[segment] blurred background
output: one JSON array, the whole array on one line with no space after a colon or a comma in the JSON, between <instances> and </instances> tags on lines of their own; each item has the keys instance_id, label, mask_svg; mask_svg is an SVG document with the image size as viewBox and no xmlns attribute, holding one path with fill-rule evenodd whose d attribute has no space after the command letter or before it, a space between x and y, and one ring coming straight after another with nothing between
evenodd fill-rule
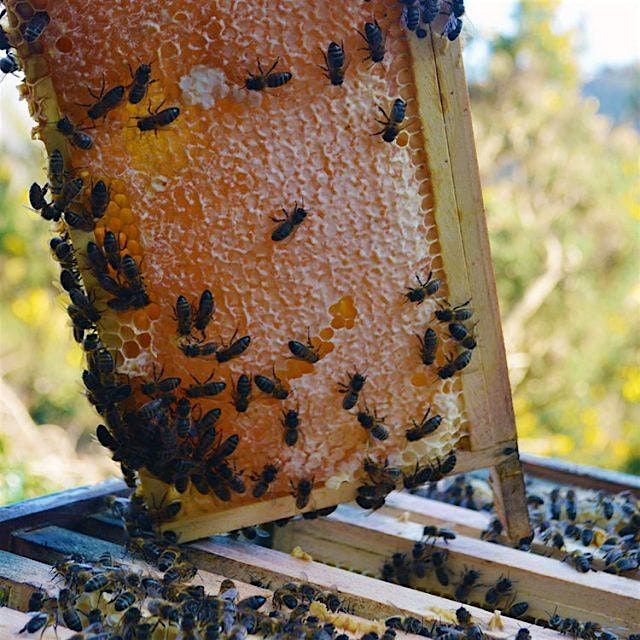
<instances>
[{"instance_id":1,"label":"blurred background","mask_svg":"<svg viewBox=\"0 0 640 640\"><path fill-rule=\"evenodd\" d=\"M468 0L463 34L475 129L520 441L523 451L640 474L640 187L638 172L640 124L640 4L635 0ZM28 208L27 187L33 180L43 182L44 157L40 143L30 142L30 123L25 103L18 101L17 80L9 75L0 84L0 504L101 479L117 471L91 435L98 420L81 392L81 351L73 341L57 285L56 268L49 256L47 227Z\"/></svg>"}]
</instances>

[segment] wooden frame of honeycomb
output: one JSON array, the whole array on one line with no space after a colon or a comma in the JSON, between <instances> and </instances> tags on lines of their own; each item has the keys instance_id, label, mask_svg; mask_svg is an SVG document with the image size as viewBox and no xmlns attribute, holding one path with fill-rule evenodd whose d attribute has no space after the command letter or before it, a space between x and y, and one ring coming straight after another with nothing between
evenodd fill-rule
<instances>
[{"instance_id":1,"label":"wooden frame of honeycomb","mask_svg":"<svg viewBox=\"0 0 640 640\"><path fill-rule=\"evenodd\" d=\"M227 9L186 2L154 17L141 4L131 16L105 3L99 15L85 16L76 0L52 4L8 1L12 29L8 32L23 62L26 81L23 90L49 153L57 148L86 185L105 180L111 192L106 213L85 229L57 227L74 241L87 295L94 298L99 318L85 333L96 331L118 368L108 371L111 390L131 385L134 391L113 409L127 425L122 436L105 418L112 451L142 449L126 465L139 471L143 492L156 507L180 499L181 511L164 525L185 540L332 506L356 498L368 480L362 464L368 459L397 468L405 478L422 467L433 469L431 479L448 460L457 472L491 467L498 508L510 537L519 538L529 533L524 493L459 43L441 37L441 15L420 39L403 29L399 3L377 1L373 7L342 5L303 7L288 0L264 4L264 16L248 33L238 29ZM213 407L221 411L204 459L209 464L230 434L239 434L232 463L222 461L214 470L220 491L200 488L192 470L180 493L167 482L168 473L148 472L158 459L175 454L162 470L196 453L205 436L189 432L163 447L155 443L174 424L178 396L201 416ZM145 301L122 310L114 305L85 257L90 241L105 255L110 231L118 261L103 272L127 291L134 287L118 262L127 254L144 279ZM453 376L440 375L461 351L432 313L472 299L477 347ZM210 333L176 338L175 298L183 293L195 314L199 293L211 288L217 308ZM115 108L93 119L95 144L83 151L55 126L64 114L77 124L87 120L81 102L98 104L114 85L123 93ZM240 375L271 372L283 381L291 397L285 404L254 390L248 412L229 410ZM332 87L318 67L318 46L340 41L349 55L344 86ZM294 73L292 82L281 74L261 91L253 91L239 69L278 58L283 57L274 74ZM355 369L367 375L367 384L350 414L340 407L341 395L335 386ZM134 77L125 68L149 60L153 81L140 105L125 101ZM381 30L385 62L359 61L363 22ZM409 443L404 431L429 409L442 416L443 426L427 438ZM252 499L245 485L274 459L280 473L267 496ZM390 113L399 98L403 105L401 123L388 141L372 135L381 108ZM438 327L439 349L430 368L421 363L415 338L429 326ZM299 203L308 214L282 244L275 242L272 218L291 215ZM145 396L140 385L161 371L182 381L175 394ZM432 271L442 284L421 306L406 296L418 276ZM281 443L283 414L292 409L302 421L300 445L288 448ZM25 42L25 25L45 9L51 20L34 42ZM205 385L209 375L218 383L216 400L190 394L188 387ZM239 358L220 357L245 332L252 347ZM187 357L184 345L214 344L208 358ZM178 111L166 131L154 120L165 106ZM359 415L369 416L389 434L377 439ZM290 346L293 339L313 354L305 360ZM311 482L308 500L296 499L302 481ZM89 187L76 200L81 209L90 207Z\"/></svg>"}]
</instances>

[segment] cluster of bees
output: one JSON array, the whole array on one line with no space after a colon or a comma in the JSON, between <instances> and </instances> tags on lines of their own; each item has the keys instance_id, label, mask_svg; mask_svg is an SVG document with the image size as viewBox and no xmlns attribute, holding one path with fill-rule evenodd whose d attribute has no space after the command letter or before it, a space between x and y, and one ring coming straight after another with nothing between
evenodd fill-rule
<instances>
[{"instance_id":1,"label":"cluster of bees","mask_svg":"<svg viewBox=\"0 0 640 640\"><path fill-rule=\"evenodd\" d=\"M520 618L525 615L529 607L525 601L517 602L513 582L507 577L501 577L493 584L484 584L480 582L481 572L474 569L466 569L460 574L456 575L449 566L447 549L434 543L439 540L445 543L456 538L455 533L445 528L428 525L423 528L423 539L414 543L410 553L395 552L383 565L381 572L381 578L386 581L413 588L430 574L434 575L439 585L444 588L443 592L453 596L457 602L479 601L483 607L493 610L500 607L509 617ZM482 597L474 594L477 590L482 590Z\"/></svg>"},{"instance_id":2,"label":"cluster of bees","mask_svg":"<svg viewBox=\"0 0 640 640\"><path fill-rule=\"evenodd\" d=\"M638 571L640 564L640 501L629 492L612 495L601 492L578 490L568 487L549 487L543 483L529 482L527 498L533 533L516 544L519 549L539 553L540 545L564 552L563 560L582 573L602 569L608 573L623 574ZM461 475L454 478L447 478L438 483L434 482L413 491L420 495L477 511L491 511L494 505L487 499L491 494L487 483L479 478ZM619 636L591 621L579 621L570 617L562 617L556 611L546 620L535 620L555 630L588 640L619 640ZM502 523L494 517L480 538L499 544L508 544L502 536ZM411 563L403 562L400 576L407 581L418 576ZM398 581L398 572L391 573L392 560L385 565L390 580ZM477 604L493 608L490 600L477 598ZM456 590L454 596L463 602L465 593ZM639 640L638 634L629 634L628 639ZM468 581L478 571L469 570ZM486 490L482 490L482 483L487 484Z\"/></svg>"},{"instance_id":3,"label":"cluster of bees","mask_svg":"<svg viewBox=\"0 0 640 640\"><path fill-rule=\"evenodd\" d=\"M426 25L430 25L440 13L445 13L448 17L440 35L445 36L451 41L456 40L460 34L463 26L462 17L465 13L464 0L398 0L402 6L403 20L406 29L415 33L418 38L423 38L427 36Z\"/></svg>"}]
</instances>

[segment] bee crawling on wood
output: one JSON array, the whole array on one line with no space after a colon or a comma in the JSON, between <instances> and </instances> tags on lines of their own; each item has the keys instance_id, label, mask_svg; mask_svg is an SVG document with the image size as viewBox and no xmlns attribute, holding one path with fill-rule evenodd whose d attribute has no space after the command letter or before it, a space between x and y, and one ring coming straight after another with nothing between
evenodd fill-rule
<instances>
[{"instance_id":1,"label":"bee crawling on wood","mask_svg":"<svg viewBox=\"0 0 640 640\"><path fill-rule=\"evenodd\" d=\"M377 106L383 115L384 120L376 119L376 122L384 127L371 135L380 135L385 142L393 142L399 134L404 128L402 124L406 115L406 102L401 98L397 98L393 103L389 116L381 106Z\"/></svg>"},{"instance_id":2,"label":"bee crawling on wood","mask_svg":"<svg viewBox=\"0 0 640 640\"><path fill-rule=\"evenodd\" d=\"M457 322L453 322L448 325L449 332L452 338L461 344L465 349L472 350L477 346L476 340L472 333L461 323Z\"/></svg>"},{"instance_id":3,"label":"bee crawling on wood","mask_svg":"<svg viewBox=\"0 0 640 640\"><path fill-rule=\"evenodd\" d=\"M436 294L441 285L441 280L436 278L432 278L433 271L430 271L426 281L422 281L418 273L415 277L418 283L418 287L407 287L407 291L404 295L407 301L414 302L418 305L422 304L427 297Z\"/></svg>"},{"instance_id":4,"label":"bee crawling on wood","mask_svg":"<svg viewBox=\"0 0 640 640\"><path fill-rule=\"evenodd\" d=\"M259 59L257 60L258 74L249 73L249 77L245 80L245 88L251 91L261 91L267 88L276 88L282 86L287 83L292 79L292 75L289 71L277 72L273 72L280 61L279 56L265 73L262 67Z\"/></svg>"},{"instance_id":5,"label":"bee crawling on wood","mask_svg":"<svg viewBox=\"0 0 640 640\"><path fill-rule=\"evenodd\" d=\"M298 510L302 510L308 505L310 497L314 484L314 476L309 479L300 479L296 485L291 480L290 482L292 490L292 494L295 498L296 502L296 507Z\"/></svg>"}]
</instances>

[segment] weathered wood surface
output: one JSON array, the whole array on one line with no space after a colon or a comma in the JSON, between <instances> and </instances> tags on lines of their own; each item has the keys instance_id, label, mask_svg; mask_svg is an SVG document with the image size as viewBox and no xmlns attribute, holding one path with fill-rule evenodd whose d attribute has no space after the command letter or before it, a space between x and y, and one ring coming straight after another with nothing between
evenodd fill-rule
<instances>
[{"instance_id":1,"label":"weathered wood surface","mask_svg":"<svg viewBox=\"0 0 640 640\"><path fill-rule=\"evenodd\" d=\"M105 496L112 494L125 495L128 491L123 481L115 478L94 485L80 487L23 501L0 508L0 549L7 549L10 541L10 535L13 530L29 526L37 526L43 524L57 524L64 526L71 524L79 520L88 512L102 508Z\"/></svg>"},{"instance_id":2,"label":"weathered wood surface","mask_svg":"<svg viewBox=\"0 0 640 640\"><path fill-rule=\"evenodd\" d=\"M270 597L274 589L291 580L309 582L322 589L336 591L357 617L363 620L375 620L402 612L430 619L438 619L443 611L453 612L460 605L453 601L389 584L314 562L301 561L287 554L224 538L190 545L190 556L200 569L196 581L208 591L215 593L224 577L231 577L238 587L241 598L256 593ZM59 527L45 527L40 529L14 533L15 548L31 558L52 562L82 548L88 558L95 557L106 551L122 558L123 549L118 545ZM473 607L468 607L476 621L487 624L492 613ZM540 628L538 638L558 640L559 634ZM521 623L505 617L505 631L515 632ZM150 571L144 563L127 558L127 563L143 571ZM269 585L269 590L256 587L247 582L256 578Z\"/></svg>"},{"instance_id":3,"label":"weathered wood surface","mask_svg":"<svg viewBox=\"0 0 640 640\"><path fill-rule=\"evenodd\" d=\"M452 581L455 585L464 571L473 567L482 573L481 583L488 586L505 575L513 581L517 599L527 601L530 606L529 614L537 618L545 618L557 608L562 616L597 621L605 625L615 624L627 629L640 624L640 583L602 572L581 574L566 564L552 558L546 558L464 536L459 536L447 544L436 543L437 548L448 550ZM401 522L375 513L367 516L346 506L328 518L312 523L297 520L275 534L274 547L287 551L295 544L319 560L378 575L383 564L395 551L410 554L414 541L422 537L422 526L408 522ZM416 581L416 585L434 592L444 592L435 577L428 574L425 579ZM472 601L482 601L486 588L473 590Z\"/></svg>"}]
</instances>

